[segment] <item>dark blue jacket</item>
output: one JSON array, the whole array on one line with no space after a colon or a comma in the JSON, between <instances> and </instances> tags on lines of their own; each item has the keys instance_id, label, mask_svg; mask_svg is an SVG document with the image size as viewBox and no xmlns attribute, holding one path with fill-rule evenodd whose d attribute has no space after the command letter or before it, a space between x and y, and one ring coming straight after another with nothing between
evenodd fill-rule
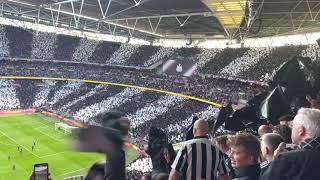
<instances>
[{"instance_id":1,"label":"dark blue jacket","mask_svg":"<svg viewBox=\"0 0 320 180\"><path fill-rule=\"evenodd\" d=\"M239 168L234 168L234 177L232 177L232 180L257 180L259 179L260 171L260 166L259 164L255 164L257 165L253 165Z\"/></svg>"}]
</instances>

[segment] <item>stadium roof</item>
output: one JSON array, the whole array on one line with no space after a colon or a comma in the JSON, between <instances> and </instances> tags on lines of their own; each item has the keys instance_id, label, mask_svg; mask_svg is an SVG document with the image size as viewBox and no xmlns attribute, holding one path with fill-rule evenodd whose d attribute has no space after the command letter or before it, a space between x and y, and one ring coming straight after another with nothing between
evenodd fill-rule
<instances>
[{"instance_id":1,"label":"stadium roof","mask_svg":"<svg viewBox=\"0 0 320 180\"><path fill-rule=\"evenodd\" d=\"M242 39L250 37L261 37L302 33L320 31L320 0L210 0L40 0L9 0L1 2L0 15L7 18L11 18L49 25L104 33L129 37L135 37L145 39L164 38L203 39L201 38L212 39L224 38L229 39Z\"/></svg>"}]
</instances>

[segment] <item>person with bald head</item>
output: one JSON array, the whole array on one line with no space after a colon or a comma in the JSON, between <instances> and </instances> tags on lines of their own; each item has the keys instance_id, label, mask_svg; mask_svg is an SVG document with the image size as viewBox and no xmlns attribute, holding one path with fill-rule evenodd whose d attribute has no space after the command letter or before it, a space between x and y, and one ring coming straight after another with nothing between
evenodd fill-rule
<instances>
[{"instance_id":1,"label":"person with bald head","mask_svg":"<svg viewBox=\"0 0 320 180\"><path fill-rule=\"evenodd\" d=\"M224 161L223 153L216 148L208 138L209 126L207 122L203 119L200 119L194 122L193 131L194 138L185 142L181 147L172 165L172 169L169 176L169 180L178 180L181 176L187 180L196 180L200 179L213 180L218 179L217 175L219 175L222 180L226 180L229 179L227 175L227 168Z\"/></svg>"}]
</instances>

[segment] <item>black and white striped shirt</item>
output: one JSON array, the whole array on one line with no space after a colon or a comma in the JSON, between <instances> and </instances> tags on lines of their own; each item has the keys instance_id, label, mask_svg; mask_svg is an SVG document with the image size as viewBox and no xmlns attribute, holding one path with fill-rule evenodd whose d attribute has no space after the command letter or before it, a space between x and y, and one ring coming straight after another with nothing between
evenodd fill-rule
<instances>
[{"instance_id":1,"label":"black and white striped shirt","mask_svg":"<svg viewBox=\"0 0 320 180\"><path fill-rule=\"evenodd\" d=\"M207 137L196 137L192 140L186 141L180 149L171 167L182 174L187 180L215 180L217 176L217 173L222 174L227 174L227 168L223 157L223 153L217 149Z\"/></svg>"}]
</instances>

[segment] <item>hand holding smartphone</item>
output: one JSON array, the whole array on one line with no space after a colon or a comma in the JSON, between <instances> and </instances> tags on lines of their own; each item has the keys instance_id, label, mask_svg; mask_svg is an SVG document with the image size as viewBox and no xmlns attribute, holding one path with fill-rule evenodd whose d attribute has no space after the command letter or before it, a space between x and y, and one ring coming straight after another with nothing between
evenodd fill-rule
<instances>
[{"instance_id":1,"label":"hand holding smartphone","mask_svg":"<svg viewBox=\"0 0 320 180\"><path fill-rule=\"evenodd\" d=\"M49 170L48 163L42 163L38 164L35 164L34 167L34 180L48 180L49 178L48 179L49 174Z\"/></svg>"}]
</instances>

